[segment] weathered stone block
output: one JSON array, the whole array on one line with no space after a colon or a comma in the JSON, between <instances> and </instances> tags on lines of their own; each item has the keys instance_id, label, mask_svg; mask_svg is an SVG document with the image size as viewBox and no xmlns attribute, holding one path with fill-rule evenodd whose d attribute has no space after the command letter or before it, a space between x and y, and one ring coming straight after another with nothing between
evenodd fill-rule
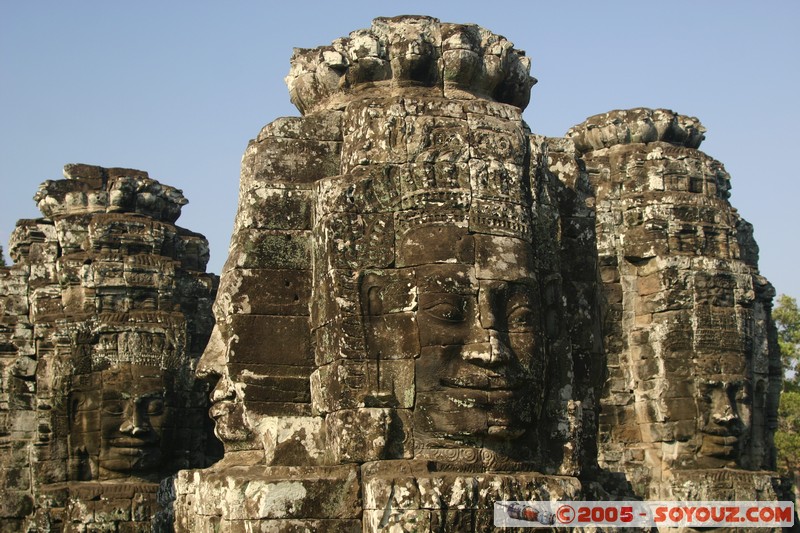
<instances>
[{"instance_id":1,"label":"weathered stone block","mask_svg":"<svg viewBox=\"0 0 800 533\"><path fill-rule=\"evenodd\" d=\"M34 503L30 494L26 491L6 490L4 496L0 501L0 517L4 518L9 517L24 517L29 515L33 510Z\"/></svg>"},{"instance_id":2,"label":"weathered stone block","mask_svg":"<svg viewBox=\"0 0 800 533\"><path fill-rule=\"evenodd\" d=\"M284 183L302 184L311 183L321 178L340 174L340 157L341 143L336 141L328 141L312 139L296 139L265 136L258 141L251 141L245 152L242 162L243 176L240 190L245 191L261 184Z\"/></svg>"},{"instance_id":3,"label":"weathered stone block","mask_svg":"<svg viewBox=\"0 0 800 533\"><path fill-rule=\"evenodd\" d=\"M344 466L326 467L263 467L231 467L226 472L209 476L209 489L216 491L223 513L229 520L282 519L313 517L323 519L356 518L359 513L358 496L359 484L355 467Z\"/></svg>"},{"instance_id":4,"label":"weathered stone block","mask_svg":"<svg viewBox=\"0 0 800 533\"><path fill-rule=\"evenodd\" d=\"M311 291L311 272L307 270L283 269L237 269L229 270L222 279L219 292L226 295L215 302L218 313L235 314L302 316L310 314L308 303Z\"/></svg>"},{"instance_id":5,"label":"weathered stone block","mask_svg":"<svg viewBox=\"0 0 800 533\"><path fill-rule=\"evenodd\" d=\"M229 257L224 268L225 273L235 268L254 269L289 269L306 270L311 268L311 235L308 231L243 230L234 237L231 244Z\"/></svg>"},{"instance_id":6,"label":"weathered stone block","mask_svg":"<svg viewBox=\"0 0 800 533\"><path fill-rule=\"evenodd\" d=\"M93 510L94 517L94 521L100 523L111 523L131 520L131 501L126 499L111 499L109 500L102 500L96 503Z\"/></svg>"},{"instance_id":7,"label":"weathered stone block","mask_svg":"<svg viewBox=\"0 0 800 533\"><path fill-rule=\"evenodd\" d=\"M311 336L308 318L303 316L236 315L232 319L232 326L237 332L238 339L231 345L229 357L232 362L238 364L264 364L306 366L313 363L313 350L311 346ZM264 332L268 332L268 345L263 344Z\"/></svg>"},{"instance_id":8,"label":"weathered stone block","mask_svg":"<svg viewBox=\"0 0 800 533\"><path fill-rule=\"evenodd\" d=\"M363 360L367 357L364 328L360 317L354 317L337 318L314 330L315 348L315 360L318 365L324 365L339 359Z\"/></svg>"},{"instance_id":9,"label":"weathered stone block","mask_svg":"<svg viewBox=\"0 0 800 533\"><path fill-rule=\"evenodd\" d=\"M329 364L321 366L311 375L311 387L312 401L315 409L322 414L340 410L361 407L365 407L365 397L370 393L369 384L368 367L366 361L336 360Z\"/></svg>"},{"instance_id":10,"label":"weathered stone block","mask_svg":"<svg viewBox=\"0 0 800 533\"><path fill-rule=\"evenodd\" d=\"M235 223L234 231L245 229L305 230L311 229L312 204L311 190L295 186L285 185L279 188L264 186L251 189L243 193Z\"/></svg>"},{"instance_id":11,"label":"weathered stone block","mask_svg":"<svg viewBox=\"0 0 800 533\"><path fill-rule=\"evenodd\" d=\"M395 222L398 229L396 254L395 263L397 267L413 266L433 262L453 262L463 264L472 261L474 257L474 238L465 231L466 225L435 224L419 227L408 225L408 221L400 219Z\"/></svg>"},{"instance_id":12,"label":"weathered stone block","mask_svg":"<svg viewBox=\"0 0 800 533\"><path fill-rule=\"evenodd\" d=\"M370 359L384 360L403 359L410 359L418 356L420 352L420 344L415 314L411 312L391 313L365 318L367 334L367 354Z\"/></svg>"},{"instance_id":13,"label":"weathered stone block","mask_svg":"<svg viewBox=\"0 0 800 533\"><path fill-rule=\"evenodd\" d=\"M343 118L344 140L342 147L342 174L349 173L354 167L362 165L405 163L408 159L405 141L406 137L405 110L400 99L365 99L348 104Z\"/></svg>"},{"instance_id":14,"label":"weathered stone block","mask_svg":"<svg viewBox=\"0 0 800 533\"><path fill-rule=\"evenodd\" d=\"M359 463L384 459L411 458L413 453L413 439L411 435L411 425L410 412L406 409L376 408L362 408L336 411L327 415L325 419L330 458L335 463Z\"/></svg>"},{"instance_id":15,"label":"weathered stone block","mask_svg":"<svg viewBox=\"0 0 800 533\"><path fill-rule=\"evenodd\" d=\"M322 272L333 269L384 268L392 264L395 260L394 247L394 218L387 214L375 214L355 215L341 213L329 216L318 222L318 226L315 230L315 253L325 261L316 265L318 271Z\"/></svg>"}]
</instances>

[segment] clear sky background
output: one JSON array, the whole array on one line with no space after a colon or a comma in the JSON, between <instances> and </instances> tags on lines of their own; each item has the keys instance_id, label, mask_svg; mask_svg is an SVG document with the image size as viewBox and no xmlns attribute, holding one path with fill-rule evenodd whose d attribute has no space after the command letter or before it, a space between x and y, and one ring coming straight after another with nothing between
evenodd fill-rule
<instances>
[{"instance_id":1,"label":"clear sky background","mask_svg":"<svg viewBox=\"0 0 800 533\"><path fill-rule=\"evenodd\" d=\"M628 1L463 1L244 2L139 0L135 2L2 0L0 7L0 241L5 249L16 219L41 216L31 199L41 181L61 178L62 165L72 162L145 169L151 177L182 189L189 201L178 224L208 236L213 251L209 270L219 273L226 256L236 207L240 159L249 139L276 117L299 114L290 103L284 81L293 47L315 47L369 25L373 17L406 14L427 14L448 22L477 23L510 39L532 59L532 75L539 80L524 118L536 133L559 137L589 116L617 108L662 107L699 117L708 130L702 150L723 162L733 178L732 204L754 225L761 250L761 270L780 292L800 298L797 203L800 199L796 160L800 107L798 100L800 73L800 1L674 0L670 2Z\"/></svg>"}]
</instances>

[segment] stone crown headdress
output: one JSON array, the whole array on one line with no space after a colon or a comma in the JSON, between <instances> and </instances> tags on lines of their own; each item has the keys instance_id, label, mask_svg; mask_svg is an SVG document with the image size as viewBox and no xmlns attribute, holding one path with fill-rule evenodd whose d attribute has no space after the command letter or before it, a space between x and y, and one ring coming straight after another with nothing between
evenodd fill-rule
<instances>
[{"instance_id":1,"label":"stone crown headdress","mask_svg":"<svg viewBox=\"0 0 800 533\"><path fill-rule=\"evenodd\" d=\"M679 114L667 109L634 108L627 110L616 110L592 116L580 124L569 129L565 136L573 140L577 149L582 153L622 144L645 143L660 141L689 148L697 149L705 137L706 129L697 118Z\"/></svg>"},{"instance_id":2,"label":"stone crown headdress","mask_svg":"<svg viewBox=\"0 0 800 533\"><path fill-rule=\"evenodd\" d=\"M461 91L525 109L529 101L531 88L537 81L530 76L530 60L508 40L476 25L442 23L436 18L421 16L401 16L375 19L371 28L352 32L349 36L335 40L331 45L310 49L294 49L289 75L285 78L292 103L304 114L324 109L335 109L348 100L347 94L379 86L384 93L387 86L394 87L412 86L441 87L443 93Z\"/></svg>"}]
</instances>

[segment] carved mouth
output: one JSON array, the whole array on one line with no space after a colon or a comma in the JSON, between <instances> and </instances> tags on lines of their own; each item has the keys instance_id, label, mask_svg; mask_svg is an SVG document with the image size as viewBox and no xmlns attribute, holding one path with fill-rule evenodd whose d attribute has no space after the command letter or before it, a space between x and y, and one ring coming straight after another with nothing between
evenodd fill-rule
<instances>
[{"instance_id":1,"label":"carved mouth","mask_svg":"<svg viewBox=\"0 0 800 533\"><path fill-rule=\"evenodd\" d=\"M711 437L715 440L730 439L737 442L742 429L736 426L727 427L715 425L709 425L702 429L702 432Z\"/></svg>"},{"instance_id":2,"label":"carved mouth","mask_svg":"<svg viewBox=\"0 0 800 533\"><path fill-rule=\"evenodd\" d=\"M706 433L705 438L715 445L727 447L733 447L737 445L739 441L739 437L735 435L726 435L710 433Z\"/></svg>"},{"instance_id":3,"label":"carved mouth","mask_svg":"<svg viewBox=\"0 0 800 533\"><path fill-rule=\"evenodd\" d=\"M519 424L515 424L507 423L510 421L503 420L502 423L493 424L489 425L487 433L490 437L509 438L518 437L525 433L525 427L519 427Z\"/></svg>"},{"instance_id":4,"label":"carved mouth","mask_svg":"<svg viewBox=\"0 0 800 533\"><path fill-rule=\"evenodd\" d=\"M519 383L515 380L511 380L506 377L498 376L496 377L488 376L457 376L448 378L441 378L440 383L447 387L471 389L485 391L515 391L520 389Z\"/></svg>"},{"instance_id":5,"label":"carved mouth","mask_svg":"<svg viewBox=\"0 0 800 533\"><path fill-rule=\"evenodd\" d=\"M122 437L113 439L109 442L114 454L119 455L139 456L148 453L156 448L155 443L151 441L147 441L140 439Z\"/></svg>"},{"instance_id":6,"label":"carved mouth","mask_svg":"<svg viewBox=\"0 0 800 533\"><path fill-rule=\"evenodd\" d=\"M735 459L739 445L739 437L733 436L723 436L719 435L705 434L703 438L703 444L701 450L703 454L708 456L726 460L730 460Z\"/></svg>"}]
</instances>

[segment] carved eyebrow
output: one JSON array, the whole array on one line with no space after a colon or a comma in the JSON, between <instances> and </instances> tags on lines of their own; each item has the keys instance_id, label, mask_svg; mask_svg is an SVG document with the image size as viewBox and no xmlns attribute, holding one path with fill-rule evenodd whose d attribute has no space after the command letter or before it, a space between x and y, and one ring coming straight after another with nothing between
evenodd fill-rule
<instances>
[{"instance_id":1,"label":"carved eyebrow","mask_svg":"<svg viewBox=\"0 0 800 533\"><path fill-rule=\"evenodd\" d=\"M528 302L509 302L512 304L507 307L507 314L511 314L519 309L528 309L533 310L533 306Z\"/></svg>"},{"instance_id":2,"label":"carved eyebrow","mask_svg":"<svg viewBox=\"0 0 800 533\"><path fill-rule=\"evenodd\" d=\"M465 295L456 293L428 293L426 294L420 294L419 303L420 308L427 309L441 303L459 304L463 307L466 307L467 299L469 295Z\"/></svg>"},{"instance_id":3,"label":"carved eyebrow","mask_svg":"<svg viewBox=\"0 0 800 533\"><path fill-rule=\"evenodd\" d=\"M712 387L719 387L727 389L735 387L738 388L742 388L747 386L747 381L742 379L732 381L711 379L701 379L700 383L705 386Z\"/></svg>"},{"instance_id":4,"label":"carved eyebrow","mask_svg":"<svg viewBox=\"0 0 800 533\"><path fill-rule=\"evenodd\" d=\"M135 397L138 399L164 399L165 393L164 391L153 391L142 394Z\"/></svg>"},{"instance_id":5,"label":"carved eyebrow","mask_svg":"<svg viewBox=\"0 0 800 533\"><path fill-rule=\"evenodd\" d=\"M438 283L425 280L428 282L418 283L417 288L420 295L427 294L451 294L463 296L475 295L478 291L478 286L468 283L461 283L460 281L450 280L446 283ZM444 288L449 289L449 291L445 291Z\"/></svg>"},{"instance_id":6,"label":"carved eyebrow","mask_svg":"<svg viewBox=\"0 0 800 533\"><path fill-rule=\"evenodd\" d=\"M534 289L537 285L536 280L528 277L521 277L516 279L507 281L510 288L516 288L517 290L524 289Z\"/></svg>"}]
</instances>

